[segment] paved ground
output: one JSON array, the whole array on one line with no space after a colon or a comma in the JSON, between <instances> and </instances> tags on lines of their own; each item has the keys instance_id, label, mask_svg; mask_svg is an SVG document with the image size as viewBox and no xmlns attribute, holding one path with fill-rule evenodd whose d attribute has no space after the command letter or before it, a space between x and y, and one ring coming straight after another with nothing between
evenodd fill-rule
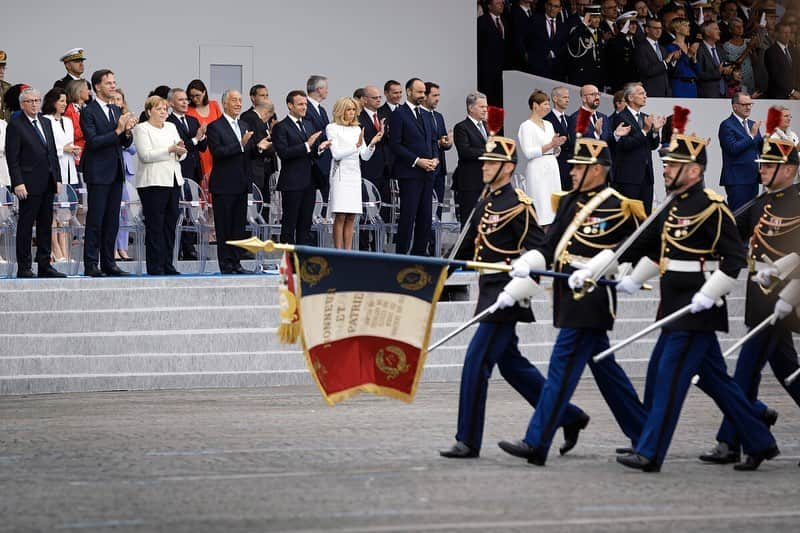
<instances>
[{"instance_id":1,"label":"paved ground","mask_svg":"<svg viewBox=\"0 0 800 533\"><path fill-rule=\"evenodd\" d=\"M451 442L457 410L457 383L425 383L413 405L365 395L333 408L326 407L316 390L308 387L231 390L103 393L0 398L0 531L226 532L255 531L689 531L797 531L800 518L800 411L769 375L762 397L782 413L775 433L784 454L755 473L736 473L729 467L701 465L694 457L711 442L719 416L712 403L696 389L691 393L662 474L641 474L614 464L613 447L624 443L592 381L580 386L575 400L594 417L577 448L567 457L552 457L545 468L532 467L501 452L494 444L499 439L521 436L530 412L510 388L497 381L491 385L485 449L479 461L440 460L435 451Z\"/></svg>"}]
</instances>

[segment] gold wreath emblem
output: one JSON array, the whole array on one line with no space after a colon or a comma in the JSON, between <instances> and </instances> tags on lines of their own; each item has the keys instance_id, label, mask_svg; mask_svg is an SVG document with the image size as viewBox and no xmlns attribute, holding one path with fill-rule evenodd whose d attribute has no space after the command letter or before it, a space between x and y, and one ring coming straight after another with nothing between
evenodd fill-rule
<instances>
[{"instance_id":1,"label":"gold wreath emblem","mask_svg":"<svg viewBox=\"0 0 800 533\"><path fill-rule=\"evenodd\" d=\"M396 278L397 283L404 289L412 291L416 291L420 290L430 283L432 279L430 275L423 267L417 265L402 269L397 275Z\"/></svg>"},{"instance_id":2,"label":"gold wreath emblem","mask_svg":"<svg viewBox=\"0 0 800 533\"><path fill-rule=\"evenodd\" d=\"M314 256L307 259L301 264L300 275L302 281L313 287L322 279L331 274L331 269L326 259L318 256Z\"/></svg>"},{"instance_id":3,"label":"gold wreath emblem","mask_svg":"<svg viewBox=\"0 0 800 533\"><path fill-rule=\"evenodd\" d=\"M297 309L297 302L294 294L286 288L281 288L279 295L279 315L282 321L291 322Z\"/></svg>"},{"instance_id":4,"label":"gold wreath emblem","mask_svg":"<svg viewBox=\"0 0 800 533\"><path fill-rule=\"evenodd\" d=\"M397 378L401 373L405 373L409 371L410 367L407 363L406 356L402 349L396 346L388 346L384 349L380 349L376 355L376 365L379 370L386 375L389 380Z\"/></svg>"}]
</instances>

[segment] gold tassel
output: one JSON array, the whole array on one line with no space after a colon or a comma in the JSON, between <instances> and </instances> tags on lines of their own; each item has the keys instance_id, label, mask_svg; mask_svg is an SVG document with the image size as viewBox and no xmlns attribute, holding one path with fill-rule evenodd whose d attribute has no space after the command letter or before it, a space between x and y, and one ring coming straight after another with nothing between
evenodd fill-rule
<instances>
[{"instance_id":1,"label":"gold tassel","mask_svg":"<svg viewBox=\"0 0 800 533\"><path fill-rule=\"evenodd\" d=\"M280 324L277 329L277 334L280 341L285 344L292 344L296 343L301 331L301 325L298 312L297 299L293 291L294 285L293 272L291 266L291 259L285 251L280 270L281 278L281 282L279 286L279 308Z\"/></svg>"}]
</instances>

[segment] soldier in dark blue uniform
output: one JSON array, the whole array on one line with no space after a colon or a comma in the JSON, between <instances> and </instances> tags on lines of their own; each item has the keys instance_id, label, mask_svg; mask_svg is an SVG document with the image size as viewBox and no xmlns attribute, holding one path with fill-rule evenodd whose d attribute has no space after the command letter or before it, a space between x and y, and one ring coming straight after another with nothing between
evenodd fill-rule
<instances>
[{"instance_id":1,"label":"soldier in dark blue uniform","mask_svg":"<svg viewBox=\"0 0 800 533\"><path fill-rule=\"evenodd\" d=\"M774 439L756 407L728 374L715 331L728 331L728 321L724 297L734 287L738 273L746 264L743 244L739 237L734 218L721 196L703 186L703 173L706 165L705 140L689 135L675 134L663 157L666 189L677 194L622 258L640 259L631 276L623 278L617 288L631 293L650 277L660 274L661 294L658 319L691 305L690 311L664 326L648 367L646 388L652 391L652 402L644 428L632 453L617 457L618 462L628 467L658 473L664 460L693 376L699 374L698 386L714 400L734 426L749 460L734 467L738 470L755 470L763 460L775 457L779 452Z\"/></svg>"},{"instance_id":2,"label":"soldier in dark blue uniform","mask_svg":"<svg viewBox=\"0 0 800 533\"><path fill-rule=\"evenodd\" d=\"M482 320L469 345L462 370L456 443L449 449L440 451L441 456L452 458L471 458L478 457L482 442L488 381L495 363L507 382L535 408L545 378L520 352L515 328L517 322L533 322L534 318L528 302L514 303L531 295L537 284L530 278L509 281L506 273L485 272L480 275L477 311L482 311L495 304L498 299L505 302L504 308L494 312ZM515 141L504 137L490 137L483 157L483 182L489 185L490 192L478 203L473 221L456 255L457 258L499 263L508 265L524 251L534 248L543 240L543 233L538 224L531 200L521 190L512 188L510 180L517 161ZM562 450L563 454L576 445L579 433L588 423L589 417L577 407L569 406L563 418L558 424L564 428L565 441Z\"/></svg>"},{"instance_id":3,"label":"soldier in dark blue uniform","mask_svg":"<svg viewBox=\"0 0 800 533\"><path fill-rule=\"evenodd\" d=\"M569 66L568 71L569 83L579 86L590 84L599 87L602 91L605 76L603 67L605 47L600 30L601 13L599 5L586 6L584 18L571 29L567 42L568 62Z\"/></svg>"},{"instance_id":4,"label":"soldier in dark blue uniform","mask_svg":"<svg viewBox=\"0 0 800 533\"><path fill-rule=\"evenodd\" d=\"M759 160L761 179L767 191L736 217L736 222L742 239L749 242L748 257L749 271L745 312L745 324L752 329L773 314L780 295L800 263L800 186L793 183L798 171L798 152L790 141L766 138ZM792 338L792 332L800 332L800 318L794 313L785 313L789 315L763 330L744 344L738 357L734 379L750 400L756 401L763 367L768 361L776 377L796 403L800 407L800 380L788 386L783 381L798 368L797 355ZM725 417L717 435L717 444L709 453L699 456L702 461L722 464L740 461L740 438L730 420ZM777 417L776 412L759 403L759 408L763 410L762 418L774 424Z\"/></svg>"},{"instance_id":5,"label":"soldier in dark blue uniform","mask_svg":"<svg viewBox=\"0 0 800 533\"><path fill-rule=\"evenodd\" d=\"M646 413L629 379L612 357L595 364L589 358L609 347L607 331L612 329L617 305L615 288L611 287L599 288L591 292L574 293L565 280L555 280L553 284L554 324L560 331L551 356L547 381L524 439L514 442L503 441L498 444L505 451L540 466L544 466L557 425L588 361L599 388L623 432L635 443L641 432ZM607 185L610 156L605 141L580 137L576 142L571 174L574 190L554 196L556 217L544 243L515 262L512 275L529 275L530 269L543 269L550 263L556 271L571 273L578 271L574 265L581 264L597 273L602 266L610 262L611 249L635 231L645 214L643 202L626 198Z\"/></svg>"}]
</instances>

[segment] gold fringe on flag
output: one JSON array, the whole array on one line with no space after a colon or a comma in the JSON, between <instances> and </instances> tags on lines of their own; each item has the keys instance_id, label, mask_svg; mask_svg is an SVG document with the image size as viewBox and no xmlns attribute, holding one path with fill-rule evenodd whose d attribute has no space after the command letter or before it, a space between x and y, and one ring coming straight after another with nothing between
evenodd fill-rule
<instances>
[{"instance_id":1,"label":"gold fringe on flag","mask_svg":"<svg viewBox=\"0 0 800 533\"><path fill-rule=\"evenodd\" d=\"M297 307L298 305L294 289L294 279L291 259L288 252L284 252L280 268L280 272L281 278L279 286L279 292L280 324L277 330L277 334L280 341L285 344L295 344L301 332L301 326Z\"/></svg>"}]
</instances>

